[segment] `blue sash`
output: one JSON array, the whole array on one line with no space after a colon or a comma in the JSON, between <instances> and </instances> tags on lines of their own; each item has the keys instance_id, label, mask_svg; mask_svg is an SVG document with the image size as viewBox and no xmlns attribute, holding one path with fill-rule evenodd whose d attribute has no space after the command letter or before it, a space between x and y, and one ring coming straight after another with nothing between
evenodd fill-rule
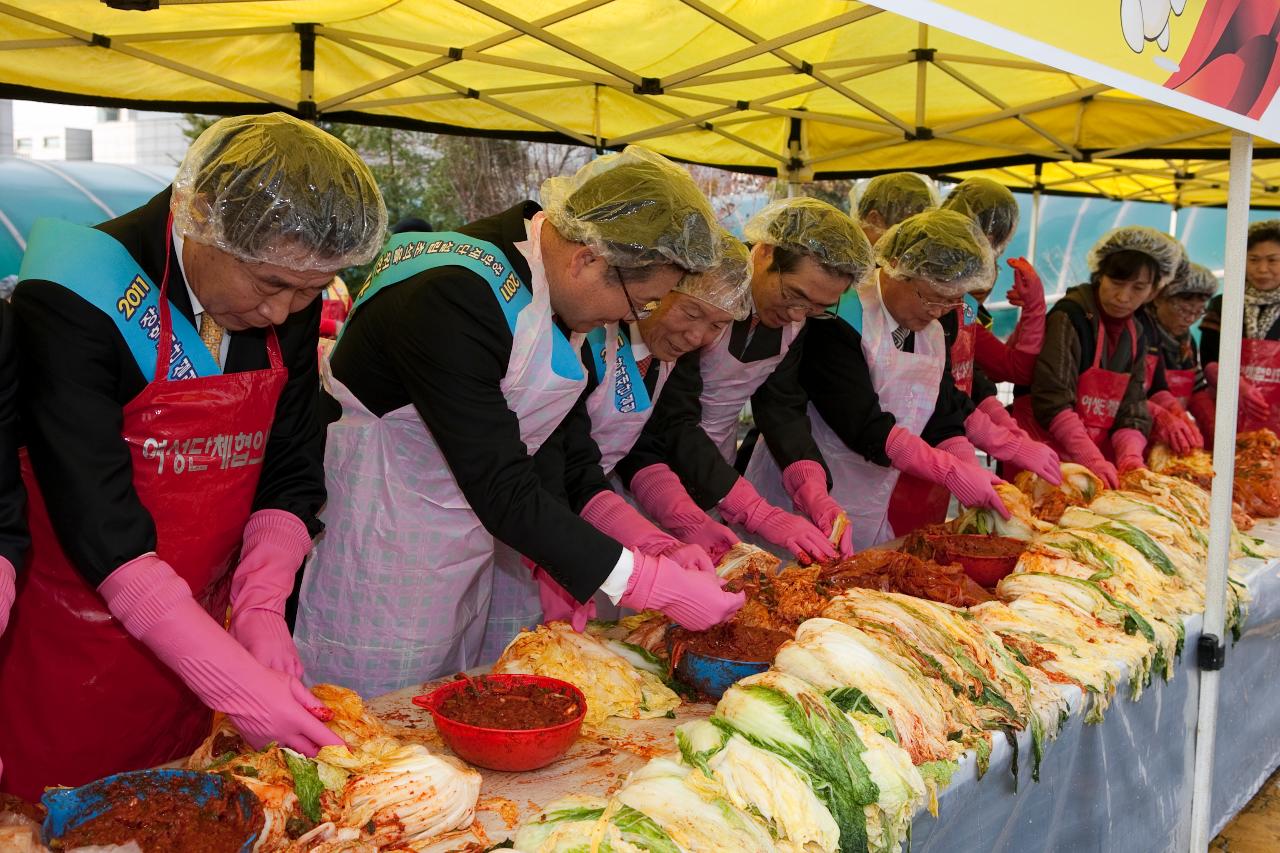
<instances>
[{"instance_id":1,"label":"blue sash","mask_svg":"<svg viewBox=\"0 0 1280 853\"><path fill-rule=\"evenodd\" d=\"M587 345L591 352L595 375L598 382L603 383L612 377L614 384L613 402L615 410L621 413L631 413L648 409L652 403L628 336L618 331L617 359L622 369L615 373L604 362L608 342L606 327L597 327L587 334Z\"/></svg>"},{"instance_id":2,"label":"blue sash","mask_svg":"<svg viewBox=\"0 0 1280 853\"><path fill-rule=\"evenodd\" d=\"M73 292L108 315L115 323L145 377L151 382L155 375L160 324L160 291L125 248L115 239L102 231L51 218L40 218L33 225L20 269L19 280L40 280L53 282ZM178 311L169 310L172 340L167 379L175 380L221 375L219 365L209 353L192 323Z\"/></svg>"},{"instance_id":3,"label":"blue sash","mask_svg":"<svg viewBox=\"0 0 1280 853\"><path fill-rule=\"evenodd\" d=\"M455 232L406 232L392 236L377 259L370 276L356 296L343 330L347 329L361 306L383 289L400 283L423 271L444 267L460 267L476 274L490 285L514 336L518 316L532 301L531 289L521 279L501 249L489 242ZM578 354L566 336L553 324L552 370L565 379L578 380L584 378L584 368Z\"/></svg>"},{"instance_id":4,"label":"blue sash","mask_svg":"<svg viewBox=\"0 0 1280 853\"><path fill-rule=\"evenodd\" d=\"M837 317L847 324L861 335L863 320L863 308L857 288L853 288L845 291L842 295L835 311Z\"/></svg>"}]
</instances>

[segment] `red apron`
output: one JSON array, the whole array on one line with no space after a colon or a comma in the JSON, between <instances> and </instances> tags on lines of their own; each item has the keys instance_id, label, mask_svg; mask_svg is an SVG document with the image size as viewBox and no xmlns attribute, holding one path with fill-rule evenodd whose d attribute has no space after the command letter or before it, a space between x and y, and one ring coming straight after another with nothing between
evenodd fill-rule
<instances>
[{"instance_id":1,"label":"red apron","mask_svg":"<svg viewBox=\"0 0 1280 853\"><path fill-rule=\"evenodd\" d=\"M1148 353L1145 357L1144 392L1149 394L1153 385L1155 374L1159 365L1160 359L1160 355Z\"/></svg>"},{"instance_id":2,"label":"red apron","mask_svg":"<svg viewBox=\"0 0 1280 853\"><path fill-rule=\"evenodd\" d=\"M212 712L150 651L121 628L98 593L71 564L61 548L24 449L21 458L32 542L29 565L21 577L9 627L0 643L0 751L5 765L0 790L35 801L50 784L76 786L112 773L158 765L190 753L209 732ZM159 296L161 323L155 379L124 407L122 436L132 454L134 489L156 524L158 554L190 585L197 601L220 623L225 620L231 576L260 475L265 444L287 376L274 327L267 334L270 368L169 382L163 354L171 350L167 265Z\"/></svg>"},{"instance_id":3,"label":"red apron","mask_svg":"<svg viewBox=\"0 0 1280 853\"><path fill-rule=\"evenodd\" d=\"M951 367L955 386L967 396L972 396L975 349L977 323L965 323L963 309L956 308L957 332L950 349Z\"/></svg>"},{"instance_id":4,"label":"red apron","mask_svg":"<svg viewBox=\"0 0 1280 853\"><path fill-rule=\"evenodd\" d=\"M1242 432L1268 428L1280 434L1280 341L1273 341L1254 339L1243 339L1241 347L1241 370L1243 377L1250 381L1272 407L1269 416L1264 419L1253 418L1241 413L1238 431Z\"/></svg>"},{"instance_id":5,"label":"red apron","mask_svg":"<svg viewBox=\"0 0 1280 853\"><path fill-rule=\"evenodd\" d=\"M1178 370L1173 370L1166 367L1166 381L1170 394L1175 397L1185 410L1194 391L1198 371L1194 369Z\"/></svg>"},{"instance_id":6,"label":"red apron","mask_svg":"<svg viewBox=\"0 0 1280 853\"><path fill-rule=\"evenodd\" d=\"M945 522L952 496L948 487L902 472L895 485L888 501L887 518L894 532L908 533L929 525Z\"/></svg>"},{"instance_id":7,"label":"red apron","mask_svg":"<svg viewBox=\"0 0 1280 853\"><path fill-rule=\"evenodd\" d=\"M1111 371L1100 367L1106 338L1100 324L1096 328L1097 341L1092 364L1078 377L1074 410L1079 416L1089 436L1100 449L1106 459L1114 462L1114 452L1111 444L1110 433L1130 380L1130 372ZM1036 420L1031 409L1030 393L1015 399L1012 412L1020 427L1036 440L1048 444L1065 460L1070 458L1065 451ZM1133 358L1137 359L1136 328L1131 317L1126 324L1126 330L1130 336ZM1006 472L1010 480L1015 474Z\"/></svg>"}]
</instances>

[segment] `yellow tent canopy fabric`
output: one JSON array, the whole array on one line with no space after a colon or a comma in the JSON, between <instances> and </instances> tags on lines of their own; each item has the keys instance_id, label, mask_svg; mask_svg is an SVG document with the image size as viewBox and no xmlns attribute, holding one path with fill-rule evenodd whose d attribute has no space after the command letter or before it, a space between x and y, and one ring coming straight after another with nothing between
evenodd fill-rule
<instances>
[{"instance_id":1,"label":"yellow tent canopy fabric","mask_svg":"<svg viewBox=\"0 0 1280 853\"><path fill-rule=\"evenodd\" d=\"M1085 162L1050 162L1034 165L1013 165L977 170L962 170L950 173L946 177L961 179L975 175L990 178L1015 190L1041 190L1048 193L1095 195L1117 200L1157 202L1175 206L1223 206L1227 201L1229 163L1225 159L1171 158L1161 159L1120 159ZM1280 160L1261 159L1252 162L1251 207L1280 207Z\"/></svg>"},{"instance_id":2,"label":"yellow tent canopy fabric","mask_svg":"<svg viewBox=\"0 0 1280 853\"><path fill-rule=\"evenodd\" d=\"M908 168L937 173L1040 161L1066 162L1133 157L1223 157L1230 132L1218 125L857 2L824 0L290 0L209 3L198 0L161 0L153 11L120 11L95 0L0 1L0 97L223 113L283 109L308 117L465 133L572 142L605 149L637 141L678 159L798 179L851 176Z\"/></svg>"}]
</instances>

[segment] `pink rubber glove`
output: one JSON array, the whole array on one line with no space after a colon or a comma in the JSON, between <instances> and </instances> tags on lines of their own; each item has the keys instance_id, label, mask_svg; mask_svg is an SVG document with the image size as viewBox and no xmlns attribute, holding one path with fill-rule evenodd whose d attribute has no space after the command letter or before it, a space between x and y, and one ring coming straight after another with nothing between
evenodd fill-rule
<instances>
[{"instance_id":1,"label":"pink rubber glove","mask_svg":"<svg viewBox=\"0 0 1280 853\"><path fill-rule=\"evenodd\" d=\"M571 595L540 566L532 566L533 576L538 584L540 601L542 606L544 623L555 621L567 621L575 631L581 633L585 628L588 621L596 617L596 608L594 600L588 602L584 605Z\"/></svg>"},{"instance_id":2,"label":"pink rubber glove","mask_svg":"<svg viewBox=\"0 0 1280 853\"><path fill-rule=\"evenodd\" d=\"M1191 415L1183 406L1180 401L1167 390L1161 390L1150 398L1172 415L1182 420L1191 431L1186 435L1192 449L1200 449L1205 446L1204 439Z\"/></svg>"},{"instance_id":3,"label":"pink rubber glove","mask_svg":"<svg viewBox=\"0 0 1280 853\"><path fill-rule=\"evenodd\" d=\"M1007 295L1009 303L1021 307L1021 314L1014 331L1007 342L1014 348L1025 353L1038 354L1043 344L1045 328L1046 304L1043 284L1035 270L1025 258L1009 258L1007 263L1013 269L1014 283Z\"/></svg>"},{"instance_id":4,"label":"pink rubber glove","mask_svg":"<svg viewBox=\"0 0 1280 853\"><path fill-rule=\"evenodd\" d=\"M1183 417L1174 413L1156 400L1154 396L1147 401L1149 411L1153 420L1152 441L1167 444L1176 454L1183 455L1189 453L1193 448L1203 447L1203 438L1197 429Z\"/></svg>"},{"instance_id":5,"label":"pink rubber glove","mask_svg":"<svg viewBox=\"0 0 1280 853\"><path fill-rule=\"evenodd\" d=\"M837 552L822 532L808 520L769 504L746 479L740 477L718 505L726 521L744 526L747 530L791 551L801 563L830 560L837 556Z\"/></svg>"},{"instance_id":6,"label":"pink rubber glove","mask_svg":"<svg viewBox=\"0 0 1280 853\"><path fill-rule=\"evenodd\" d=\"M652 517L681 540L702 547L716 564L732 548L740 542L740 538L728 527L715 521L700 508L687 493L676 474L665 464L659 463L642 468L633 476L630 487L637 502Z\"/></svg>"},{"instance_id":7,"label":"pink rubber glove","mask_svg":"<svg viewBox=\"0 0 1280 853\"><path fill-rule=\"evenodd\" d=\"M1207 389L1203 389L1193 393L1189 405L1190 414L1195 418L1198 428L1204 439L1206 446L1212 446L1216 420L1216 401L1213 392Z\"/></svg>"},{"instance_id":8,"label":"pink rubber glove","mask_svg":"<svg viewBox=\"0 0 1280 853\"><path fill-rule=\"evenodd\" d=\"M931 446L902 427L893 426L885 448L894 468L924 480L945 486L964 506L989 508L1008 520L1010 514L993 487L1004 482L997 475L978 466L975 461L965 463L949 452Z\"/></svg>"},{"instance_id":9,"label":"pink rubber glove","mask_svg":"<svg viewBox=\"0 0 1280 853\"><path fill-rule=\"evenodd\" d=\"M323 746L345 744L316 717L328 711L296 678L263 666L196 603L186 582L164 561L150 553L120 566L98 587L109 608L127 632L148 647L167 666L210 708L226 713L251 746L258 750L273 741L311 757Z\"/></svg>"},{"instance_id":10,"label":"pink rubber glove","mask_svg":"<svg viewBox=\"0 0 1280 853\"><path fill-rule=\"evenodd\" d=\"M983 412L997 425L1002 427L1012 433L1022 436L1028 440L1034 440L1019 425L1015 419L1000 401L998 397L993 396L985 398L975 406Z\"/></svg>"},{"instance_id":11,"label":"pink rubber glove","mask_svg":"<svg viewBox=\"0 0 1280 853\"><path fill-rule=\"evenodd\" d=\"M825 469L820 463L810 460L801 460L791 464L783 471L782 478L784 488L791 497L796 508L802 512L830 539L836 522L844 510L829 494ZM849 557L853 555L852 534L852 525L847 523L837 545L840 557Z\"/></svg>"},{"instance_id":12,"label":"pink rubber glove","mask_svg":"<svg viewBox=\"0 0 1280 853\"><path fill-rule=\"evenodd\" d=\"M1113 431L1111 438L1117 461L1116 466L1120 473L1145 467L1144 454L1148 439L1139 431L1130 427Z\"/></svg>"},{"instance_id":13,"label":"pink rubber glove","mask_svg":"<svg viewBox=\"0 0 1280 853\"><path fill-rule=\"evenodd\" d=\"M625 547L651 554L664 554L679 562L684 568L715 573L715 565L704 549L697 545L685 545L681 541L659 529L616 493L611 490L606 490L594 495L579 514L597 529L619 542Z\"/></svg>"},{"instance_id":14,"label":"pink rubber glove","mask_svg":"<svg viewBox=\"0 0 1280 853\"><path fill-rule=\"evenodd\" d=\"M285 603L292 590L295 576L313 544L305 525L297 516L283 510L261 510L252 514L245 528L240 561L235 570L231 586L231 635L262 665L301 680L303 676L303 668L284 616Z\"/></svg>"},{"instance_id":15,"label":"pink rubber glove","mask_svg":"<svg viewBox=\"0 0 1280 853\"><path fill-rule=\"evenodd\" d=\"M11 563L5 557L0 557L0 635L4 634L8 621L11 607L16 597L16 572Z\"/></svg>"},{"instance_id":16,"label":"pink rubber glove","mask_svg":"<svg viewBox=\"0 0 1280 853\"><path fill-rule=\"evenodd\" d=\"M1239 413L1243 416L1248 416L1259 420L1268 418L1271 406L1259 390L1248 380L1241 376L1239 380ZM1218 380L1219 362L1214 362L1204 366L1203 371L1210 386L1216 391Z\"/></svg>"},{"instance_id":17,"label":"pink rubber glove","mask_svg":"<svg viewBox=\"0 0 1280 853\"><path fill-rule=\"evenodd\" d=\"M1069 408L1059 413L1049 425L1049 432L1068 454L1069 460L1085 466L1101 479L1110 489L1117 489L1119 484L1118 473L1114 465L1107 461L1101 451L1089 436L1078 414Z\"/></svg>"},{"instance_id":18,"label":"pink rubber glove","mask_svg":"<svg viewBox=\"0 0 1280 853\"><path fill-rule=\"evenodd\" d=\"M1020 431L1014 433L995 423L980 409L976 409L965 419L965 432L974 444L996 458L1030 471L1054 485L1061 483L1061 463L1056 453L1045 444L1029 439Z\"/></svg>"},{"instance_id":19,"label":"pink rubber glove","mask_svg":"<svg viewBox=\"0 0 1280 853\"><path fill-rule=\"evenodd\" d=\"M736 613L745 602L745 594L725 592L721 587L721 582L715 575L685 570L667 558L633 551L633 570L626 590L618 604L640 611L656 608L686 629L697 631L706 630L724 622Z\"/></svg>"}]
</instances>

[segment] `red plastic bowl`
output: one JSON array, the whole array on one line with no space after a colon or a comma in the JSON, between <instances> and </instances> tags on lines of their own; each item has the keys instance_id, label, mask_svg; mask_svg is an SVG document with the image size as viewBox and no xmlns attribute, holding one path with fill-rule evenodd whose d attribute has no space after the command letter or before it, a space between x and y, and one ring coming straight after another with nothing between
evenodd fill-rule
<instances>
[{"instance_id":1,"label":"red plastic bowl","mask_svg":"<svg viewBox=\"0 0 1280 853\"><path fill-rule=\"evenodd\" d=\"M1012 572L1026 546L1025 542L1014 538L993 535L946 534L928 537L928 541L934 548L936 562L943 564L952 563L959 564L970 578L983 587L993 588L1006 576ZM1000 556L983 553L994 548L1006 552Z\"/></svg>"},{"instance_id":2,"label":"red plastic bowl","mask_svg":"<svg viewBox=\"0 0 1280 853\"><path fill-rule=\"evenodd\" d=\"M471 764L487 769L512 772L533 770L547 766L565 754L578 738L586 712L586 699L582 692L571 683L550 677L522 674L494 674L478 677L473 680L514 685L533 684L571 696L577 700L580 712L575 719L549 727L517 730L485 728L459 722L442 715L438 709L445 699L466 687L468 682L461 679L445 684L428 694L414 697L413 703L430 711L436 727L445 743L461 758Z\"/></svg>"}]
</instances>

